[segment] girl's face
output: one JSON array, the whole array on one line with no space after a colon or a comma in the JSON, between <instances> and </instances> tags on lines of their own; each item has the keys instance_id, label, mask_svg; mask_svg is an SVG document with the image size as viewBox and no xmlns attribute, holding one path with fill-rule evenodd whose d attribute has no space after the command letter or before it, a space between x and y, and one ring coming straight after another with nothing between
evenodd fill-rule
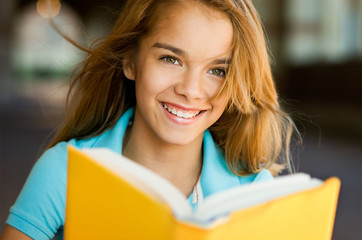
<instances>
[{"instance_id":1,"label":"girl's face","mask_svg":"<svg viewBox=\"0 0 362 240\"><path fill-rule=\"evenodd\" d=\"M233 32L231 23L227 16L209 9L203 6L190 4L189 6L181 6L165 13L155 31L142 40L134 62L124 67L125 75L130 79L135 80L137 102L133 127L156 140L160 140L166 144L181 145L192 144L203 139L203 132L218 120L225 108L228 98L213 98L218 92L223 84L230 59L230 54Z\"/></svg>"}]
</instances>

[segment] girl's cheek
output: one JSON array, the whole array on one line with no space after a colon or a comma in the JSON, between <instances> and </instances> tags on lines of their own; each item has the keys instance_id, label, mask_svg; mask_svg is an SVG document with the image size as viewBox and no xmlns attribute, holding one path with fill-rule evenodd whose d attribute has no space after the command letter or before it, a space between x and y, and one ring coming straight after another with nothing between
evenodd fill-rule
<instances>
[{"instance_id":1,"label":"girl's cheek","mask_svg":"<svg viewBox=\"0 0 362 240\"><path fill-rule=\"evenodd\" d=\"M209 79L207 86L206 92L208 93L208 97L211 98L217 95L217 94L220 90L223 84L224 80L222 79Z\"/></svg>"},{"instance_id":2,"label":"girl's cheek","mask_svg":"<svg viewBox=\"0 0 362 240\"><path fill-rule=\"evenodd\" d=\"M167 72L157 71L153 71L151 72L145 76L148 79L145 81L148 87L147 88L153 92L156 93L160 93L172 85L172 78Z\"/></svg>"},{"instance_id":3,"label":"girl's cheek","mask_svg":"<svg viewBox=\"0 0 362 240\"><path fill-rule=\"evenodd\" d=\"M176 73L170 69L168 69L160 68L159 71L155 72L153 76L154 76L155 82L156 83L160 86L170 86L176 83L179 78L178 74Z\"/></svg>"}]
</instances>

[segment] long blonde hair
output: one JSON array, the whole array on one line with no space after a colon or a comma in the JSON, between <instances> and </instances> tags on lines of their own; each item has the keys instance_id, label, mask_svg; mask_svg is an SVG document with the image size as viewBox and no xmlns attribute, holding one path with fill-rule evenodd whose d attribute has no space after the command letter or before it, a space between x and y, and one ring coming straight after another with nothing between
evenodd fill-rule
<instances>
[{"instance_id":1,"label":"long blonde hair","mask_svg":"<svg viewBox=\"0 0 362 240\"><path fill-rule=\"evenodd\" d=\"M228 105L222 116L210 129L215 141L223 150L229 167L236 175L245 175L258 172L265 168L269 168L274 175L281 169L281 165L290 167L289 145L294 126L288 115L281 110L271 71L263 30L257 12L250 0L188 0L200 3L214 10L222 12L230 18L233 28L232 60L227 75L226 80L219 94L229 97ZM101 39L87 50L88 56L75 72L71 80L70 88L67 99L66 117L57 134L49 146L51 147L62 141L66 141L72 138L80 139L98 135L115 125L119 118L128 108L136 105L134 82L125 78L122 69L122 63L124 59L134 56L143 37L150 33L157 27L160 17L169 6L177 4L184 4L188 1L172 0L129 0L125 4L110 34Z\"/></svg>"}]
</instances>

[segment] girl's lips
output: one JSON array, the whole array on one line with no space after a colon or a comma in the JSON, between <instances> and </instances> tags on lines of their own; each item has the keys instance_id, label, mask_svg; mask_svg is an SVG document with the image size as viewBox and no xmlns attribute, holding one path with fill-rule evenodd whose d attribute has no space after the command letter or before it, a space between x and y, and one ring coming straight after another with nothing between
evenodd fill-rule
<instances>
[{"instance_id":1,"label":"girl's lips","mask_svg":"<svg viewBox=\"0 0 362 240\"><path fill-rule=\"evenodd\" d=\"M186 112L198 112L202 111L202 109L194 108L190 108L182 106L178 104L171 103L165 102L160 103L164 105L165 105L170 108L176 108L174 109Z\"/></svg>"},{"instance_id":2,"label":"girl's lips","mask_svg":"<svg viewBox=\"0 0 362 240\"><path fill-rule=\"evenodd\" d=\"M174 105L163 103L162 102L162 106L169 112L174 115L178 117L187 119L190 118L196 117L201 111L199 110L194 110L193 108L191 111L189 107L187 110L184 108L177 107Z\"/></svg>"},{"instance_id":3,"label":"girl's lips","mask_svg":"<svg viewBox=\"0 0 362 240\"><path fill-rule=\"evenodd\" d=\"M186 125L191 124L197 120L205 111L205 110L196 109L194 108L186 108L176 104L173 104L162 102L160 104L167 118L171 120L173 122L179 124Z\"/></svg>"}]
</instances>

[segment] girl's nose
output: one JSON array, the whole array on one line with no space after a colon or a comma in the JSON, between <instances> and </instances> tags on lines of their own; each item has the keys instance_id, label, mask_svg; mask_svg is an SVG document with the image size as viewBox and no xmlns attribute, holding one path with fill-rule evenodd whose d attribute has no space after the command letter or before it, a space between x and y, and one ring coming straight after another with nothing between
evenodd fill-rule
<instances>
[{"instance_id":1,"label":"girl's nose","mask_svg":"<svg viewBox=\"0 0 362 240\"><path fill-rule=\"evenodd\" d=\"M204 83L202 74L195 71L186 71L181 77L179 81L176 83L175 88L175 92L180 95L182 95L188 99L189 100L193 100L202 99L205 95Z\"/></svg>"}]
</instances>

